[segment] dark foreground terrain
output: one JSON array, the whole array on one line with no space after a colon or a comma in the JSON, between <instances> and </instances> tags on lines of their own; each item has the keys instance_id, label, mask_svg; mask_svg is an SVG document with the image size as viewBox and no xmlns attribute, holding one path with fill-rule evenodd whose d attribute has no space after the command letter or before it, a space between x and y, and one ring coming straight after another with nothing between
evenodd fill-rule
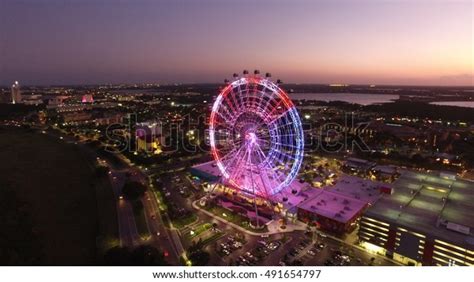
<instances>
[{"instance_id":1,"label":"dark foreground terrain","mask_svg":"<svg viewBox=\"0 0 474 282\"><path fill-rule=\"evenodd\" d=\"M0 127L0 265L85 265L98 264L97 259L103 237L104 207L97 204L99 199L106 197L100 191L105 190L103 182L97 176L92 161L86 158L77 145L67 143L60 139L27 129ZM113 222L114 218L108 218Z\"/></svg>"}]
</instances>

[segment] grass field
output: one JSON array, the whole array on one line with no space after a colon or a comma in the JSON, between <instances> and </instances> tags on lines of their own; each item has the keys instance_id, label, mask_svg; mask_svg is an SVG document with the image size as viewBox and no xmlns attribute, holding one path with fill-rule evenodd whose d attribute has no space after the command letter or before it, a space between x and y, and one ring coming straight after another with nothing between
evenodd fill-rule
<instances>
[{"instance_id":1,"label":"grass field","mask_svg":"<svg viewBox=\"0 0 474 282\"><path fill-rule=\"evenodd\" d=\"M133 212L137 229L137 231L140 237L144 240L148 240L150 236L150 232L146 219L145 209L140 209L138 212L136 211ZM131 204L134 205L134 203Z\"/></svg>"},{"instance_id":2,"label":"grass field","mask_svg":"<svg viewBox=\"0 0 474 282\"><path fill-rule=\"evenodd\" d=\"M40 260L40 264L57 265L92 265L97 263L98 252L103 249L105 243L113 245L117 236L117 216L110 188L108 182L94 176L94 165L76 145L68 144L56 138L23 129L0 127L0 189L12 189L17 197L27 204L28 210L33 222L33 229L38 238L43 255ZM9 230L20 235L25 230Z\"/></svg>"},{"instance_id":3,"label":"grass field","mask_svg":"<svg viewBox=\"0 0 474 282\"><path fill-rule=\"evenodd\" d=\"M120 243L118 232L118 222L116 205L116 201L113 194L111 185L107 177L104 177L96 181L96 197L97 203L98 227L99 227L97 236L98 236L97 244L98 254L100 256L106 251L111 248L119 245Z\"/></svg>"},{"instance_id":4,"label":"grass field","mask_svg":"<svg viewBox=\"0 0 474 282\"><path fill-rule=\"evenodd\" d=\"M197 219L196 213L195 215L194 213L184 217L174 219L172 220L173 224L174 227L179 229L183 228L188 225L195 222Z\"/></svg>"}]
</instances>

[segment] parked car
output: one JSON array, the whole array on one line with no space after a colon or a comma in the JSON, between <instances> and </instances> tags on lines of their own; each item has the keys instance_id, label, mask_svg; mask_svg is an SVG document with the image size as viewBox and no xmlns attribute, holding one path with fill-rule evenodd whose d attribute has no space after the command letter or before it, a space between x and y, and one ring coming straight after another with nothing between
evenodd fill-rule
<instances>
[{"instance_id":1,"label":"parked car","mask_svg":"<svg viewBox=\"0 0 474 282\"><path fill-rule=\"evenodd\" d=\"M315 256L318 251L316 248L313 248L309 250L308 249L307 253L312 256Z\"/></svg>"},{"instance_id":2,"label":"parked car","mask_svg":"<svg viewBox=\"0 0 474 282\"><path fill-rule=\"evenodd\" d=\"M276 250L277 249L281 246L281 242L277 241L273 241L275 242L270 242L267 246L268 249L272 251Z\"/></svg>"}]
</instances>

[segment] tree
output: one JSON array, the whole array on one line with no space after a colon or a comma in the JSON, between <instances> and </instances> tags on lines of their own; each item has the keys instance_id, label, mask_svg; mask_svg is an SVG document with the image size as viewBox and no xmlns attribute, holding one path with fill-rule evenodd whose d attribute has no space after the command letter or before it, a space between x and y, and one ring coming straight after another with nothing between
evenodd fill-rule
<instances>
[{"instance_id":1,"label":"tree","mask_svg":"<svg viewBox=\"0 0 474 282\"><path fill-rule=\"evenodd\" d=\"M294 266L303 266L303 262L301 260L297 259L296 261L295 259L291 265Z\"/></svg>"},{"instance_id":2,"label":"tree","mask_svg":"<svg viewBox=\"0 0 474 282\"><path fill-rule=\"evenodd\" d=\"M202 249L203 245L201 239L199 239L198 242L192 244L188 249L188 254L189 254L188 258L192 263L192 265L199 266L203 266L208 264L210 258L210 254Z\"/></svg>"},{"instance_id":3,"label":"tree","mask_svg":"<svg viewBox=\"0 0 474 282\"><path fill-rule=\"evenodd\" d=\"M414 154L411 158L413 162L413 163L417 164L421 164L425 162L426 161L425 158L423 158L420 154L416 153L418 154Z\"/></svg>"},{"instance_id":4,"label":"tree","mask_svg":"<svg viewBox=\"0 0 474 282\"><path fill-rule=\"evenodd\" d=\"M148 245L143 245L138 247L132 252L131 257L131 261L132 265L141 266L165 266L169 264L165 261L165 257L162 251Z\"/></svg>"},{"instance_id":5,"label":"tree","mask_svg":"<svg viewBox=\"0 0 474 282\"><path fill-rule=\"evenodd\" d=\"M112 266L128 266L132 265L137 266L163 266L168 265L165 259L163 252L151 246L147 245L142 245L133 250L126 247L120 247L118 246L110 249L105 253L104 258L104 264Z\"/></svg>"},{"instance_id":6,"label":"tree","mask_svg":"<svg viewBox=\"0 0 474 282\"><path fill-rule=\"evenodd\" d=\"M129 182L127 182L122 189L122 192L124 196L127 200L135 201L142 197L147 189L147 187L139 182L133 181Z\"/></svg>"},{"instance_id":7,"label":"tree","mask_svg":"<svg viewBox=\"0 0 474 282\"><path fill-rule=\"evenodd\" d=\"M142 201L134 201L132 204L132 208L135 215L140 215L142 212L144 207Z\"/></svg>"},{"instance_id":8,"label":"tree","mask_svg":"<svg viewBox=\"0 0 474 282\"><path fill-rule=\"evenodd\" d=\"M110 249L105 253L104 258L104 263L105 265L114 266L126 266L131 264L131 252L128 248L124 247L120 247L118 246Z\"/></svg>"},{"instance_id":9,"label":"tree","mask_svg":"<svg viewBox=\"0 0 474 282\"><path fill-rule=\"evenodd\" d=\"M109 171L109 168L105 166L97 166L95 169L94 173L97 178L102 178L100 177L106 176Z\"/></svg>"},{"instance_id":10,"label":"tree","mask_svg":"<svg viewBox=\"0 0 474 282\"><path fill-rule=\"evenodd\" d=\"M189 259L192 263L192 265L199 266L204 266L208 263L210 258L210 254L207 252L203 250L197 250L189 255Z\"/></svg>"}]
</instances>

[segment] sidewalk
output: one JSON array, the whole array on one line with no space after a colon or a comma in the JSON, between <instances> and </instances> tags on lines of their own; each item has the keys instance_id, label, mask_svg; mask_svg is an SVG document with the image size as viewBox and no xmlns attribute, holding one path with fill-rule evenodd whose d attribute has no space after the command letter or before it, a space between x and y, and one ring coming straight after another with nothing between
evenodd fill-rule
<instances>
[{"instance_id":1,"label":"sidewalk","mask_svg":"<svg viewBox=\"0 0 474 282\"><path fill-rule=\"evenodd\" d=\"M307 226L301 223L287 225L285 229L279 228L278 224L279 223L273 220L267 223L268 232L254 232L244 228L238 225L216 215L206 210L199 207L198 203L200 199L192 203L193 208L198 210L215 219L231 226L244 233L248 234L252 236L271 235L285 233L289 233L298 230L305 231Z\"/></svg>"}]
</instances>

